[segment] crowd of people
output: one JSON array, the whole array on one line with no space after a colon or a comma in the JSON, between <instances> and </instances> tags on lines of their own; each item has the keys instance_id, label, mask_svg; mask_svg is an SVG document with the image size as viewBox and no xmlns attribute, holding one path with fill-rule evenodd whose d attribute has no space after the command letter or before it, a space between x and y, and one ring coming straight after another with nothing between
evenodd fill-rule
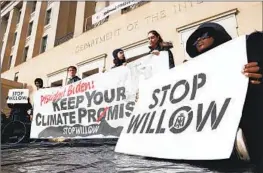
<instances>
[{"instance_id":1,"label":"crowd of people","mask_svg":"<svg viewBox=\"0 0 263 173\"><path fill-rule=\"evenodd\" d=\"M258 165L263 164L263 135L261 126L263 125L263 85L262 87L263 79L263 48L262 50L263 42L263 32L254 32L246 36L247 46L247 52L248 64L245 64L242 73L249 78L249 82L245 104L243 109L242 118L240 123L240 127L243 130L247 145L250 157L252 162ZM231 36L227 32L222 26L216 23L207 22L200 25L189 37L186 44L186 51L192 59L220 45L232 40ZM174 57L170 49L174 46L169 42L165 42L157 31L153 30L148 32L149 48L149 54L159 55L160 51L168 51L169 59L169 68L175 68ZM32 115L32 111L27 113L28 108L32 110L32 106L28 99L28 104L20 105L7 105L12 109L11 114L13 114L15 119L25 119L23 118L18 118L26 114L28 115ZM114 66L111 68L116 68L127 64L124 50L120 49L113 50L113 62ZM81 80L76 74L78 69L74 66L70 66L67 70L68 74L68 78L67 85L80 80ZM36 90L43 88L43 80L38 77L35 81ZM19 115L14 108L20 111ZM188 61L184 59L184 63Z\"/></svg>"}]
</instances>

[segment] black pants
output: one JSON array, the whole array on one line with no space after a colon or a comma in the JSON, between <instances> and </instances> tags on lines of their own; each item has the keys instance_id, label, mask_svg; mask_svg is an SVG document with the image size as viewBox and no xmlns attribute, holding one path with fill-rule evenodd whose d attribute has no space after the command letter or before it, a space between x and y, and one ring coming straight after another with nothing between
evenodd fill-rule
<instances>
[{"instance_id":1,"label":"black pants","mask_svg":"<svg viewBox=\"0 0 263 173\"><path fill-rule=\"evenodd\" d=\"M242 128L244 135L246 139L248 151L250 156L251 162L257 166L257 168L258 172L263 173L263 119L263 85L253 85L249 84L247 94L243 110L242 118L240 123L240 127Z\"/></svg>"}]
</instances>

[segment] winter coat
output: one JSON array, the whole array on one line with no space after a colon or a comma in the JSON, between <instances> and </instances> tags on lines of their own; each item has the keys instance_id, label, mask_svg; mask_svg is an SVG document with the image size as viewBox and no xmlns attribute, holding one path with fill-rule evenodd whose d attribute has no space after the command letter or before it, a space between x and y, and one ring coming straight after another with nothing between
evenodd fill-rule
<instances>
[{"instance_id":1,"label":"winter coat","mask_svg":"<svg viewBox=\"0 0 263 173\"><path fill-rule=\"evenodd\" d=\"M29 116L27 112L30 109L32 109L32 106L30 102L26 103L20 104L7 104L8 106L11 110L10 115L12 120L18 120L24 122L30 121L29 120Z\"/></svg>"},{"instance_id":2,"label":"winter coat","mask_svg":"<svg viewBox=\"0 0 263 173\"><path fill-rule=\"evenodd\" d=\"M256 85L249 82L245 102L243 109L240 125L244 133L246 140L249 154L252 162L257 164L261 161L263 161L263 128L262 130L263 124L263 79L261 84ZM207 32L211 34L215 41L213 45L202 53L211 50L211 49L232 39L231 37L221 25L214 23L209 23L209 22L201 25L189 38L186 45L186 50L189 56L193 58L201 54L197 50L193 44L203 33ZM246 36L246 42L248 63L251 62L258 62L262 75L263 73L263 32L254 32Z\"/></svg>"},{"instance_id":3,"label":"winter coat","mask_svg":"<svg viewBox=\"0 0 263 173\"><path fill-rule=\"evenodd\" d=\"M80 80L82 80L77 76L72 77L74 78L69 78L68 82L67 83L67 84L71 84Z\"/></svg>"}]
</instances>

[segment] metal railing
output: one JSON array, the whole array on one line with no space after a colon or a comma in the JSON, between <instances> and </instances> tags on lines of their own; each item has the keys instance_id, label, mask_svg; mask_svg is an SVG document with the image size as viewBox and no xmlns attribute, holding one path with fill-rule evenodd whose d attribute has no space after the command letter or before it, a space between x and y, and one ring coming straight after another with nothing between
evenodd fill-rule
<instances>
[{"instance_id":1,"label":"metal railing","mask_svg":"<svg viewBox=\"0 0 263 173\"><path fill-rule=\"evenodd\" d=\"M84 27L84 32L86 32L103 24L107 22L109 18L109 16L102 20L94 24L92 24L92 16L88 16L90 17L85 18ZM139 7L140 7L145 4L151 1L141 1L136 4L130 6L124 9L123 8L121 13L124 14L125 14Z\"/></svg>"},{"instance_id":2,"label":"metal railing","mask_svg":"<svg viewBox=\"0 0 263 173\"><path fill-rule=\"evenodd\" d=\"M55 46L57 46L73 38L73 34L75 33L71 32L65 35L60 38L56 39L55 44Z\"/></svg>"},{"instance_id":3,"label":"metal railing","mask_svg":"<svg viewBox=\"0 0 263 173\"><path fill-rule=\"evenodd\" d=\"M104 19L103 19L100 21L94 24L92 24L92 16L88 16L90 17L85 18L84 28L84 32L86 32L101 25L106 22L107 22L109 17L107 17Z\"/></svg>"},{"instance_id":4,"label":"metal railing","mask_svg":"<svg viewBox=\"0 0 263 173\"><path fill-rule=\"evenodd\" d=\"M122 9L122 14L128 13L129 12L139 7L140 7L145 4L151 2L149 1L141 1L136 4L134 4L126 8Z\"/></svg>"},{"instance_id":5,"label":"metal railing","mask_svg":"<svg viewBox=\"0 0 263 173\"><path fill-rule=\"evenodd\" d=\"M83 32L86 32L103 24L107 22L109 18L109 16L102 20L94 24L92 24L92 16L88 16L90 17L85 18ZM141 1L136 4L130 6L124 9L122 9L122 14L125 14L151 1ZM55 46L57 46L73 38L74 33L72 32L69 33L64 36L60 38L56 39L55 44Z\"/></svg>"}]
</instances>

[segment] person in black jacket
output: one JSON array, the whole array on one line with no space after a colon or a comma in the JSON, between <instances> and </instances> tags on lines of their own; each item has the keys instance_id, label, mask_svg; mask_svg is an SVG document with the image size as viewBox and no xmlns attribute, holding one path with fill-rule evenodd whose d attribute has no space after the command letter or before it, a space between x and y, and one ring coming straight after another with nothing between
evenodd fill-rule
<instances>
[{"instance_id":1,"label":"person in black jacket","mask_svg":"<svg viewBox=\"0 0 263 173\"><path fill-rule=\"evenodd\" d=\"M246 40L248 64L244 65L243 74L249 78L249 83L241 120L240 125L239 125L243 132L246 140L248 150L250 157L252 163L256 164L258 172L263 172L262 167L260 164L263 163L263 133L262 129L263 125L263 71L263 33L258 31L246 36ZM231 37L221 25L214 23L208 22L202 24L197 30L193 32L188 39L186 45L186 50L189 56L193 58L218 46L232 39Z\"/></svg>"},{"instance_id":2,"label":"person in black jacket","mask_svg":"<svg viewBox=\"0 0 263 173\"><path fill-rule=\"evenodd\" d=\"M161 36L157 31L153 30L149 31L148 34L149 46L150 52L148 52L157 55L159 55L159 52L162 51L168 51L169 59L169 67L170 69L174 67L175 67L173 55L171 51L170 50L173 46L172 44L168 42L164 42Z\"/></svg>"},{"instance_id":3,"label":"person in black jacket","mask_svg":"<svg viewBox=\"0 0 263 173\"><path fill-rule=\"evenodd\" d=\"M28 103L19 103L11 104L7 104L10 109L11 109L10 114L12 120L15 121L30 122L30 117L28 113L26 112L30 109L32 109L32 106L28 97Z\"/></svg>"},{"instance_id":4,"label":"person in black jacket","mask_svg":"<svg viewBox=\"0 0 263 173\"><path fill-rule=\"evenodd\" d=\"M77 69L75 66L69 66L67 69L69 79L68 77L68 81L67 84L70 84L75 82L81 80L77 75L76 77Z\"/></svg>"},{"instance_id":5,"label":"person in black jacket","mask_svg":"<svg viewBox=\"0 0 263 173\"><path fill-rule=\"evenodd\" d=\"M114 65L112 68L115 68L126 64L126 59L124 53L124 51L122 49L118 48L119 49L115 49L112 54L114 59L113 61Z\"/></svg>"}]
</instances>

